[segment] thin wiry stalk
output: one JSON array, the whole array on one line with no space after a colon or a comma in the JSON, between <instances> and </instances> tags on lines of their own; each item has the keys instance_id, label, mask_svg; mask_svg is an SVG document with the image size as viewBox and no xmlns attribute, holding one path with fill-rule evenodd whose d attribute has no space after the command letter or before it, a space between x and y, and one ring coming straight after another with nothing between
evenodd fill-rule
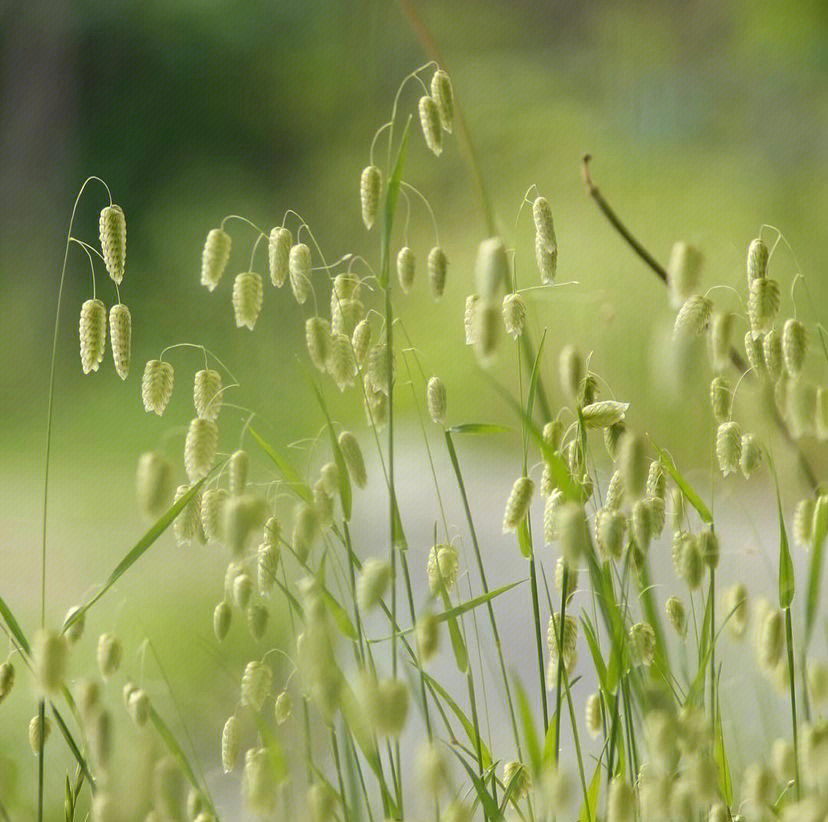
<instances>
[{"instance_id":1,"label":"thin wiry stalk","mask_svg":"<svg viewBox=\"0 0 828 822\"><path fill-rule=\"evenodd\" d=\"M797 709L796 698L794 656L791 610L789 605L785 610L785 619L786 641L787 659L791 705L791 713L793 740L796 789L796 797L799 801L801 794L800 763L798 737Z\"/></svg>"},{"instance_id":2,"label":"thin wiry stalk","mask_svg":"<svg viewBox=\"0 0 828 822\"><path fill-rule=\"evenodd\" d=\"M349 818L349 813L344 782L342 772L336 733L332 724L330 730L330 734L332 750L340 793L343 810L346 818Z\"/></svg>"}]
</instances>

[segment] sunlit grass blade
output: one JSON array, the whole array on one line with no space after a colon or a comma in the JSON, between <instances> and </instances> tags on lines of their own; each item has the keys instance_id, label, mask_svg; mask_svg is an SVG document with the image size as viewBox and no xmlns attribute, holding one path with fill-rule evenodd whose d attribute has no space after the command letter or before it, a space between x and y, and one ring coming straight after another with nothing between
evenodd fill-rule
<instances>
[{"instance_id":1,"label":"sunlit grass blade","mask_svg":"<svg viewBox=\"0 0 828 822\"><path fill-rule=\"evenodd\" d=\"M705 523L712 523L713 519L712 514L699 495L692 487L678 470L669 454L653 442L653 445L659 457L661 464L670 475L684 496L697 512Z\"/></svg>"},{"instance_id":2,"label":"sunlit grass blade","mask_svg":"<svg viewBox=\"0 0 828 822\"><path fill-rule=\"evenodd\" d=\"M528 697L519 677L514 675L514 682L519 713L523 728L523 733L532 773L535 778L540 774L542 763L542 753L536 730L534 717L528 701Z\"/></svg>"},{"instance_id":3,"label":"sunlit grass blade","mask_svg":"<svg viewBox=\"0 0 828 822\"><path fill-rule=\"evenodd\" d=\"M288 460L283 457L250 426L247 431L274 463L287 482L293 492L309 504L313 504L313 495L311 490Z\"/></svg>"},{"instance_id":4,"label":"sunlit grass blade","mask_svg":"<svg viewBox=\"0 0 828 822\"><path fill-rule=\"evenodd\" d=\"M473 785L476 797L482 808L486 820L501 820L502 814L498 806L491 795L487 790L485 786L485 781L476 774L471 766L460 754L456 749L452 748L452 751L467 772Z\"/></svg>"},{"instance_id":5,"label":"sunlit grass blade","mask_svg":"<svg viewBox=\"0 0 828 822\"><path fill-rule=\"evenodd\" d=\"M94 778L83 755L80 750L62 716L53 703L49 703L57 725L84 776L89 783L93 795L96 790L96 786Z\"/></svg>"},{"instance_id":6,"label":"sunlit grass blade","mask_svg":"<svg viewBox=\"0 0 828 822\"><path fill-rule=\"evenodd\" d=\"M31 650L27 639L11 610L8 606L4 599L0 595L0 612L8 628L18 645L30 656Z\"/></svg>"},{"instance_id":7,"label":"sunlit grass blade","mask_svg":"<svg viewBox=\"0 0 828 822\"><path fill-rule=\"evenodd\" d=\"M452 426L447 429L448 432L454 434L469 434L473 435L495 433L510 433L511 429L506 426L490 423L464 423Z\"/></svg>"},{"instance_id":8,"label":"sunlit grass blade","mask_svg":"<svg viewBox=\"0 0 828 822\"><path fill-rule=\"evenodd\" d=\"M600 785L602 772L602 768L599 762L595 769L587 791L587 796L581 808L579 816L579 822L587 822L596 818L598 802L600 791Z\"/></svg>"}]
</instances>

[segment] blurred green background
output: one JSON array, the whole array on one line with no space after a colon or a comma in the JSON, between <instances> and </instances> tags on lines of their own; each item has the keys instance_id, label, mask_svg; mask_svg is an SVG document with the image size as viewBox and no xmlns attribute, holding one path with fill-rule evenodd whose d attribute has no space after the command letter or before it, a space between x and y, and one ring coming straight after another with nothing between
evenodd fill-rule
<instances>
[{"instance_id":1,"label":"blurred green background","mask_svg":"<svg viewBox=\"0 0 828 822\"><path fill-rule=\"evenodd\" d=\"M33 628L38 608L40 498L51 338L66 228L76 191L90 173L104 178L128 217L127 271L121 293L134 321L133 367L125 385L114 375L108 355L99 374L83 378L76 347L79 304L91 295L88 261L77 248L70 250L58 340L47 614L55 621L111 568L142 530L130 488L136 458L190 418L189 381L200 360L193 352L176 354L177 393L163 422L142 412L139 380L145 361L173 342L200 342L220 355L243 383L235 401L263 412L278 443L316 435L319 419L295 355L302 349L302 316L287 292L268 291L255 334L235 330L230 302L230 276L247 268L253 234L239 223L230 224L235 248L227 276L212 296L198 285L203 236L228 213L243 214L267 229L292 207L306 218L330 261L351 250L377 262L377 238L361 226L357 187L375 129L386 119L400 79L429 58L398 5L392 2L89 2L59 4L6 2L0 6L0 552L0 590ZM764 222L780 227L794 248L814 304L798 291L799 311L807 317L826 302L825 212L828 201L828 7L819 0L786 2L495 2L411 2L436 39L455 86L503 234L516 249L520 283L535 284L531 222L526 211L514 226L524 192L534 183L553 205L560 251L558 281L579 283L532 298L534 335L548 325L550 356L570 340L586 353L619 398L632 400L631 417L693 468L709 466L712 423L702 382L682 392L683 371L663 361L673 315L665 289L615 235L585 195L579 168L581 154L591 151L595 180L638 237L665 264L674 240L695 242L705 253L704 283L742 286L745 248ZM492 415L492 394L462 341L462 312L477 244L487 234L461 143L451 137L439 161L426 151L416 128L406 177L432 202L450 265L446 296L437 305L429 297L422 268L433 237L427 214L413 199L409 239L421 264L417 290L399 308L427 367L446 378L453 423ZM223 558L174 551L168 539L96 617L94 630L131 627L140 616L151 634L168 616L149 607L164 596L206 638L210 612L189 607L187 593L212 603L219 594ZM90 186L78 210L75 235L95 244L104 191ZM155 632L173 679L194 662L177 653L176 638ZM798 264L780 249L774 275L783 283L783 313L792 311L788 290ZM182 696L207 712L236 686L231 676L226 687ZM26 730L9 726L0 711L0 756L11 757ZM361 410L350 398L341 416L361 424ZM414 112L419 92L410 84L400 105ZM115 297L101 268L98 289L108 305ZM508 382L513 360L504 356L494 374ZM545 373L557 406L554 355ZM735 296L718 290L720 304L739 309ZM165 439L170 454L178 453L181 436ZM26 795L29 775L23 766L17 776ZM255 269L267 265L260 245ZM15 693L21 711L31 697Z\"/></svg>"}]
</instances>

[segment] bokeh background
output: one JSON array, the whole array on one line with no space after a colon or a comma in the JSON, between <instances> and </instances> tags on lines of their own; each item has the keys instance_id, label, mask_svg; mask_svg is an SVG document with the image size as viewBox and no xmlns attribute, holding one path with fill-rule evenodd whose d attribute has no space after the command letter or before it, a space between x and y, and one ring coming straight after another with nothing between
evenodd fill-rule
<instances>
[{"instance_id":1,"label":"bokeh background","mask_svg":"<svg viewBox=\"0 0 828 822\"><path fill-rule=\"evenodd\" d=\"M429 58L403 7L383 0L344 2L157 2L2 3L0 14L0 592L33 632L39 607L39 537L50 349L66 230L76 192L87 175L104 177L128 218L127 272L121 292L134 320L133 367L123 384L107 361L96 376L82 377L77 354L77 310L91 292L88 261L76 247L70 250L58 338L46 613L53 622L103 578L143 530L131 487L138 453L161 444L177 457L190 411L188 382L200 359L192 352L175 354L179 389L163 421L144 413L139 399L142 364L173 342L201 343L220 355L242 382L234 401L262 413L274 442L289 443L316 436L321 422L299 363L303 317L287 293L269 290L255 334L234 329L228 276L212 296L198 285L203 236L227 214L241 214L268 228L290 207L304 215L329 260L353 250L376 262L377 238L365 232L359 217L358 184L374 131L386 119L400 79ZM811 321L828 297L825 216L828 199L828 8L818 0L785 3L706 0L678 3L473 0L466 2L411 2L437 44L452 78L500 228L516 251L522 284L535 283L531 222L525 209L515 223L524 193L534 183L553 205L560 250L558 281L576 283L531 298L535 338L548 326L546 378L554 405L560 404L553 357L566 341L594 354L592 364L618 398L632 401L631 420L663 443L700 483L711 477L712 429L700 352L675 352L668 343L673 315L664 288L609 228L583 190L579 157L591 151L595 180L638 237L664 263L679 238L697 244L705 254L704 283L742 286L745 248L764 222L782 229L797 257L780 246L773 263L784 290L783 312L792 313L789 287L796 272L806 275L809 291L796 291L799 314ZM208 616L220 592L224 556L176 549L169 534L90 616L90 635L113 628L124 636L135 677L141 669L140 641L150 636L207 770L217 768L217 731L234 699L239 666L252 646L239 631L236 646L217 661ZM462 340L462 313L477 244L487 233L466 156L458 139L449 139L439 161L427 153L415 128L407 178L430 198L450 265L446 297L434 304L422 277L400 312L427 369L440 373L448 384L451 422L508 418ZM25 752L25 722L35 703L27 687L19 687L0 710L0 799L23 818L31 805L34 767ZM496 514L518 468L512 442L468 444L481 495L495 499ZM94 243L104 190L91 185L78 208L75 235ZM409 240L422 264L434 238L427 213L412 199ZM425 546L435 513L412 477L409 496ZM230 274L247 268L253 234L236 222ZM401 392L404 418L400 437L416 452L418 431L409 392ZM786 505L804 491L781 451ZM339 417L361 426L360 407L347 398ZM493 373L508 384L515 360L505 355ZM92 640L72 660L79 672L92 661ZM242 417L229 421L224 448L233 448ZM400 105L413 112L419 92L409 85ZM825 466L825 450L806 440L812 460ZM736 296L719 289L719 303L740 311ZM98 291L111 304L110 283L101 268ZM747 522L754 516L753 502L743 500L739 510ZM148 651L145 678L161 682ZM57 796L63 773L50 772L49 785ZM175 715L162 683L157 699ZM261 245L253 268L267 264Z\"/></svg>"}]
</instances>

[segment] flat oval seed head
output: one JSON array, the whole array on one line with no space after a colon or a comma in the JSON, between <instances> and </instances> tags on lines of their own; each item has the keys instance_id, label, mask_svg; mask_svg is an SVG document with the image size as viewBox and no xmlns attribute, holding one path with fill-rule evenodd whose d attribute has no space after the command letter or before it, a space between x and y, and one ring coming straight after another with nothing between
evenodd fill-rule
<instances>
[{"instance_id":1,"label":"flat oval seed head","mask_svg":"<svg viewBox=\"0 0 828 822\"><path fill-rule=\"evenodd\" d=\"M115 368L118 375L123 381L127 378L131 359L132 335L132 325L130 312L126 305L120 303L110 308L109 321L111 346Z\"/></svg>"},{"instance_id":2,"label":"flat oval seed head","mask_svg":"<svg viewBox=\"0 0 828 822\"><path fill-rule=\"evenodd\" d=\"M366 166L361 174L360 187L360 196L363 221L367 229L371 229L376 221L382 184L382 177L380 169L375 165Z\"/></svg>"},{"instance_id":3,"label":"flat oval seed head","mask_svg":"<svg viewBox=\"0 0 828 822\"><path fill-rule=\"evenodd\" d=\"M103 302L97 299L90 299L83 303L80 316L79 327L80 351L83 373L85 374L97 371L104 355L106 342L107 312Z\"/></svg>"},{"instance_id":4,"label":"flat oval seed head","mask_svg":"<svg viewBox=\"0 0 828 822\"><path fill-rule=\"evenodd\" d=\"M426 144L431 151L438 157L442 153L442 127L439 110L434 98L428 95L424 95L420 100L418 106L420 121Z\"/></svg>"},{"instance_id":5,"label":"flat oval seed head","mask_svg":"<svg viewBox=\"0 0 828 822\"><path fill-rule=\"evenodd\" d=\"M211 292L218 286L229 260L231 248L231 237L220 228L214 228L208 232L202 252L201 277L201 284Z\"/></svg>"},{"instance_id":6,"label":"flat oval seed head","mask_svg":"<svg viewBox=\"0 0 828 822\"><path fill-rule=\"evenodd\" d=\"M114 204L104 208L101 212L99 220L99 230L102 253L107 270L112 280L117 284L121 283L124 275L126 246L126 228L124 212L120 206Z\"/></svg>"},{"instance_id":7,"label":"flat oval seed head","mask_svg":"<svg viewBox=\"0 0 828 822\"><path fill-rule=\"evenodd\" d=\"M438 245L431 249L427 258L427 265L432 295L435 300L440 299L443 295L445 288L447 272L447 259L445 253Z\"/></svg>"},{"instance_id":8,"label":"flat oval seed head","mask_svg":"<svg viewBox=\"0 0 828 822\"><path fill-rule=\"evenodd\" d=\"M448 133L452 132L454 112L454 102L452 85L449 75L443 69L438 69L431 78L430 89L431 95L437 106L442 128Z\"/></svg>"},{"instance_id":9,"label":"flat oval seed head","mask_svg":"<svg viewBox=\"0 0 828 822\"><path fill-rule=\"evenodd\" d=\"M413 285L415 275L416 263L414 252L408 246L404 246L398 253L396 262L398 279L402 290L404 294L408 294Z\"/></svg>"},{"instance_id":10,"label":"flat oval seed head","mask_svg":"<svg viewBox=\"0 0 828 822\"><path fill-rule=\"evenodd\" d=\"M276 287L282 287L289 273L289 257L292 244L292 234L286 227L274 227L270 232L268 245L269 257L269 273L272 284Z\"/></svg>"},{"instance_id":11,"label":"flat oval seed head","mask_svg":"<svg viewBox=\"0 0 828 822\"><path fill-rule=\"evenodd\" d=\"M255 272L244 272L237 275L234 281L232 300L234 311L236 327L246 327L252 331L260 314L263 302L263 283L261 275Z\"/></svg>"},{"instance_id":12,"label":"flat oval seed head","mask_svg":"<svg viewBox=\"0 0 828 822\"><path fill-rule=\"evenodd\" d=\"M309 247L303 243L298 243L291 247L289 254L289 276L291 288L295 298L300 305L304 303L309 295L311 286L310 280L312 265L311 253Z\"/></svg>"},{"instance_id":13,"label":"flat oval seed head","mask_svg":"<svg viewBox=\"0 0 828 822\"><path fill-rule=\"evenodd\" d=\"M172 394L174 383L174 373L172 365L160 360L149 360L145 367L142 379L142 399L144 407L147 412L153 412L160 416L164 413Z\"/></svg>"},{"instance_id":14,"label":"flat oval seed head","mask_svg":"<svg viewBox=\"0 0 828 822\"><path fill-rule=\"evenodd\" d=\"M193 397L194 405L198 417L215 422L218 418L221 406L221 398L222 380L219 372L212 369L202 369L196 372L194 379Z\"/></svg>"}]
</instances>

